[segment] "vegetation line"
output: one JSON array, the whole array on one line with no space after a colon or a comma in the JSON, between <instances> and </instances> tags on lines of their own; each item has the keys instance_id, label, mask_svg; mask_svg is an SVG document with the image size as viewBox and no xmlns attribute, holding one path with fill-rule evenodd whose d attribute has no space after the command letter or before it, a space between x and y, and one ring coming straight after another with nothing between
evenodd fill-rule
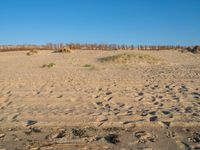
<instances>
[{"instance_id":1,"label":"vegetation line","mask_svg":"<svg viewBox=\"0 0 200 150\"><path fill-rule=\"evenodd\" d=\"M123 45L111 44L83 44L75 43L65 44L61 43L57 44L49 43L45 45L0 45L0 52L13 51L34 50L32 49L45 50L58 50L64 47L69 47L69 49L74 50L74 49L87 50L161 50L178 49L185 49L186 47L187 46L183 46L177 45L178 46L168 45L130 45L121 44Z\"/></svg>"}]
</instances>

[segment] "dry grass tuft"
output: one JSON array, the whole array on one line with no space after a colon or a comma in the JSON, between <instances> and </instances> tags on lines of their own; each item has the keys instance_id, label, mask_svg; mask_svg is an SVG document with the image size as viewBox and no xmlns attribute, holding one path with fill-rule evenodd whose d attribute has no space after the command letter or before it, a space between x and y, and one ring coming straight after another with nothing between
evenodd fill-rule
<instances>
[{"instance_id":1,"label":"dry grass tuft","mask_svg":"<svg viewBox=\"0 0 200 150\"><path fill-rule=\"evenodd\" d=\"M45 64L40 67L42 68L51 68L57 64L53 63L48 63L50 64Z\"/></svg>"},{"instance_id":2,"label":"dry grass tuft","mask_svg":"<svg viewBox=\"0 0 200 150\"><path fill-rule=\"evenodd\" d=\"M53 52L56 53L71 53L72 52L70 48L71 47L66 46L64 47L59 49Z\"/></svg>"},{"instance_id":3,"label":"dry grass tuft","mask_svg":"<svg viewBox=\"0 0 200 150\"><path fill-rule=\"evenodd\" d=\"M132 54L134 53L124 53L122 54L121 54L110 56L99 58L99 61L102 62L107 62L122 63L130 63L128 62L132 63L130 62L139 63L146 63L153 64L157 63L161 61L161 59L151 56L147 54L136 53Z\"/></svg>"},{"instance_id":4,"label":"dry grass tuft","mask_svg":"<svg viewBox=\"0 0 200 150\"><path fill-rule=\"evenodd\" d=\"M200 54L200 46L193 46L195 47L190 47L186 48L186 50L192 53L196 54ZM183 51L184 53L184 50Z\"/></svg>"},{"instance_id":5,"label":"dry grass tuft","mask_svg":"<svg viewBox=\"0 0 200 150\"><path fill-rule=\"evenodd\" d=\"M86 64L82 67L85 67L89 69L90 70L98 70L94 65Z\"/></svg>"},{"instance_id":6,"label":"dry grass tuft","mask_svg":"<svg viewBox=\"0 0 200 150\"><path fill-rule=\"evenodd\" d=\"M38 53L38 50L36 49L32 49L34 50L31 50L28 52L27 53L28 56L30 56Z\"/></svg>"}]
</instances>

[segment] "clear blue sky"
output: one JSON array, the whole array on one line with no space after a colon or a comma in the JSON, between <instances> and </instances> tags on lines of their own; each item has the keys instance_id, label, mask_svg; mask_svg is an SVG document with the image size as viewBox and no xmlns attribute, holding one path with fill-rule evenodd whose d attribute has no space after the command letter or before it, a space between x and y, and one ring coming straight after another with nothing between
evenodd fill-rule
<instances>
[{"instance_id":1,"label":"clear blue sky","mask_svg":"<svg viewBox=\"0 0 200 150\"><path fill-rule=\"evenodd\" d=\"M175 45L179 44L184 45L191 45L200 44L200 0L0 0L0 44L45 44L49 42L53 42L57 43L62 42L66 43L70 42L91 43L143 44L171 44Z\"/></svg>"}]
</instances>

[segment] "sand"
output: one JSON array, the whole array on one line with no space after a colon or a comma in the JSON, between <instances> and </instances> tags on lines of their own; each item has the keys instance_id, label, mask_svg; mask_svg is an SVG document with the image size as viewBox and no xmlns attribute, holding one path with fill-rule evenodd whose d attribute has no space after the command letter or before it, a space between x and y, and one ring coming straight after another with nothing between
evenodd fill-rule
<instances>
[{"instance_id":1,"label":"sand","mask_svg":"<svg viewBox=\"0 0 200 150\"><path fill-rule=\"evenodd\" d=\"M153 149L200 149L200 55L189 53L183 53L174 50L158 51L101 51L75 50L71 53L52 53L52 51L40 51L36 54L29 56L26 55L27 51L0 53L0 149L10 150L15 149L96 149L144 149L148 150ZM104 58L108 56L118 55L123 53L133 54L147 55L157 59L153 63L143 60L136 61L132 59L126 62L101 62L99 58Z\"/></svg>"}]
</instances>

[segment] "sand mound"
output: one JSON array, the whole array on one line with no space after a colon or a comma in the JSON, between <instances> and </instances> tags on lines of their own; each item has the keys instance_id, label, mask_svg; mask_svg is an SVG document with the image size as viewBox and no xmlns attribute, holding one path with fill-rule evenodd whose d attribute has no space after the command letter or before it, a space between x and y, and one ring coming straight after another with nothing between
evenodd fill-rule
<instances>
[{"instance_id":1,"label":"sand mound","mask_svg":"<svg viewBox=\"0 0 200 150\"><path fill-rule=\"evenodd\" d=\"M151 56L147 54L133 53L122 53L124 54L119 54L111 56L104 57L100 58L99 59L100 62L107 62L122 63L140 63L155 64L161 61L161 59Z\"/></svg>"}]
</instances>

